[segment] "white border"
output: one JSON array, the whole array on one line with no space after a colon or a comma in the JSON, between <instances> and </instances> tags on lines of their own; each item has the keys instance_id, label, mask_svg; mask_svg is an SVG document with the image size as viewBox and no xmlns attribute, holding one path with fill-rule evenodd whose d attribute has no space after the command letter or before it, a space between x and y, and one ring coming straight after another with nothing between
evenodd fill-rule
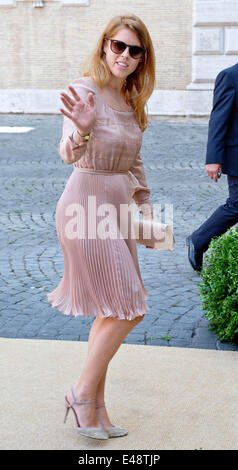
<instances>
[{"instance_id":1,"label":"white border","mask_svg":"<svg viewBox=\"0 0 238 470\"><path fill-rule=\"evenodd\" d=\"M61 0L60 3L61 6L90 6L90 0ZM16 7L17 5L17 0L0 0L0 7L3 6L12 6ZM54 1L59 1L57 0L51 0ZM31 2L34 3L34 2L35 1Z\"/></svg>"},{"instance_id":2,"label":"white border","mask_svg":"<svg viewBox=\"0 0 238 470\"><path fill-rule=\"evenodd\" d=\"M63 6L89 6L90 4L90 0L61 0L60 5Z\"/></svg>"},{"instance_id":3,"label":"white border","mask_svg":"<svg viewBox=\"0 0 238 470\"><path fill-rule=\"evenodd\" d=\"M16 0L0 0L0 7L3 6L12 6L16 7Z\"/></svg>"}]
</instances>

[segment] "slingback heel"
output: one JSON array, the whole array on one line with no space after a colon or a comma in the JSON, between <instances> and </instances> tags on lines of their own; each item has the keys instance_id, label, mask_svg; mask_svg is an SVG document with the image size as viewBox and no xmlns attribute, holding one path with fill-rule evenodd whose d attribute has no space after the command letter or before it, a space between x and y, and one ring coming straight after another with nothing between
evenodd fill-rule
<instances>
[{"instance_id":1,"label":"slingback heel","mask_svg":"<svg viewBox=\"0 0 238 470\"><path fill-rule=\"evenodd\" d=\"M101 427L81 427L78 418L75 408L75 406L82 405L90 404L95 402L95 400L85 400L77 401L75 397L72 388L70 391L73 399L71 403L66 395L65 398L65 405L66 409L65 412L64 423L66 423L67 417L70 410L71 408L75 416L76 422L76 423L79 434L88 437L96 439L108 439L108 433Z\"/></svg>"},{"instance_id":2,"label":"slingback heel","mask_svg":"<svg viewBox=\"0 0 238 470\"><path fill-rule=\"evenodd\" d=\"M123 436L128 434L128 432L127 430L114 425L111 426L113 427L104 427L104 428L108 434L109 438L112 437L118 437ZM101 407L105 407L105 403L101 403L103 404L96 404L96 409Z\"/></svg>"}]
</instances>

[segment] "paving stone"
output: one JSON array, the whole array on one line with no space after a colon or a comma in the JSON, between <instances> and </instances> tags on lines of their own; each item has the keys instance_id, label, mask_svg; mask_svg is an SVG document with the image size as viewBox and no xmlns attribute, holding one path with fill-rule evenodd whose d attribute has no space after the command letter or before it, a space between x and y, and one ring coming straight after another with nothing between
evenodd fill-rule
<instances>
[{"instance_id":1,"label":"paving stone","mask_svg":"<svg viewBox=\"0 0 238 470\"><path fill-rule=\"evenodd\" d=\"M187 340L185 337L184 339L180 338L174 339L172 338L169 342L169 346L174 347L190 348L191 346L191 341L188 337Z\"/></svg>"},{"instance_id":2,"label":"paving stone","mask_svg":"<svg viewBox=\"0 0 238 470\"><path fill-rule=\"evenodd\" d=\"M195 333L193 337L193 343L195 343L199 342L207 344L212 343L216 344L216 337L215 333L208 331L210 330L206 327L197 327L195 331Z\"/></svg>"},{"instance_id":3,"label":"paving stone","mask_svg":"<svg viewBox=\"0 0 238 470\"><path fill-rule=\"evenodd\" d=\"M47 115L1 114L1 126L34 126L34 132L27 134L0 134L4 157L1 161L0 190L0 221L1 225L0 242L0 337L11 337L87 341L89 332L95 317L67 317L51 307L46 298L46 292L51 292L58 284L63 275L64 263L55 225L55 212L57 203L72 172L72 167L64 165L56 150L62 131L62 116ZM145 317L125 339L127 343L174 347L238 350L238 345L223 343L209 329L209 324L201 307L199 292L200 277L191 267L187 258L186 236L194 230L221 204L228 198L227 178L223 175L216 186L205 173L205 155L208 121L197 123L183 123L151 121L143 137L143 143L141 151L152 202L161 204L162 222L165 215L165 204L173 204L175 248L172 252L150 250L137 245L139 263L144 284L149 293L147 303L150 309ZM161 336L171 336L170 341L161 340Z\"/></svg>"},{"instance_id":4,"label":"paving stone","mask_svg":"<svg viewBox=\"0 0 238 470\"><path fill-rule=\"evenodd\" d=\"M218 339L216 342L216 348L220 350L225 350L236 351L237 349L237 345L235 344L224 342L222 342Z\"/></svg>"},{"instance_id":5,"label":"paving stone","mask_svg":"<svg viewBox=\"0 0 238 470\"><path fill-rule=\"evenodd\" d=\"M155 339L157 340L147 340L146 343L147 345L154 346L169 346L169 342L165 340L159 339Z\"/></svg>"},{"instance_id":6,"label":"paving stone","mask_svg":"<svg viewBox=\"0 0 238 470\"><path fill-rule=\"evenodd\" d=\"M217 349L216 344L214 343L202 343L199 341L195 342L193 342L190 344L190 348L203 349L209 349L207 350L212 349Z\"/></svg>"}]
</instances>

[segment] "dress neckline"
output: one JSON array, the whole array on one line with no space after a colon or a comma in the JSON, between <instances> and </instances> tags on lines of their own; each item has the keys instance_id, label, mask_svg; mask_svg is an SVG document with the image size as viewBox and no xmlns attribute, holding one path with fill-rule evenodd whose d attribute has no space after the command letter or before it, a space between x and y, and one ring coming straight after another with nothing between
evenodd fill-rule
<instances>
[{"instance_id":1,"label":"dress neckline","mask_svg":"<svg viewBox=\"0 0 238 470\"><path fill-rule=\"evenodd\" d=\"M106 105L107 106L114 111L121 113L127 113L125 114L130 113L128 114L133 113L134 113L134 110L128 111L126 111L118 110L114 108L107 103L103 97L102 98L103 100Z\"/></svg>"},{"instance_id":2,"label":"dress neckline","mask_svg":"<svg viewBox=\"0 0 238 470\"><path fill-rule=\"evenodd\" d=\"M117 113L121 113L130 114L135 112L136 111L132 109L131 111L124 111L113 108L111 105L109 105L103 96L100 89L99 88L92 79L93 78L89 77L91 81L95 87L100 93L100 95L102 99L106 106L113 110L114 111L119 112Z\"/></svg>"}]
</instances>

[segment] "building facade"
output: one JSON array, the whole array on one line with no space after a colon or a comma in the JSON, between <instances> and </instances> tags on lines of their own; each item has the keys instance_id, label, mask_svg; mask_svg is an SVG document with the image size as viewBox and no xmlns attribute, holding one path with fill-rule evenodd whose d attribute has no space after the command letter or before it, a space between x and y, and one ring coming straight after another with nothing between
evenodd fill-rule
<instances>
[{"instance_id":1,"label":"building facade","mask_svg":"<svg viewBox=\"0 0 238 470\"><path fill-rule=\"evenodd\" d=\"M124 1L100 0L52 0L48 1L38 0L0 0L0 113L58 113L62 103L59 97L60 91L67 90L68 83L80 76L82 66L96 44L99 36L111 18L118 14L134 13L142 19L150 32L156 55L156 84L155 89L148 103L149 113L153 115L167 115L198 116L209 115L212 103L212 92L216 75L220 70L238 62L238 0L151 0L146 1L138 0Z\"/></svg>"}]
</instances>

